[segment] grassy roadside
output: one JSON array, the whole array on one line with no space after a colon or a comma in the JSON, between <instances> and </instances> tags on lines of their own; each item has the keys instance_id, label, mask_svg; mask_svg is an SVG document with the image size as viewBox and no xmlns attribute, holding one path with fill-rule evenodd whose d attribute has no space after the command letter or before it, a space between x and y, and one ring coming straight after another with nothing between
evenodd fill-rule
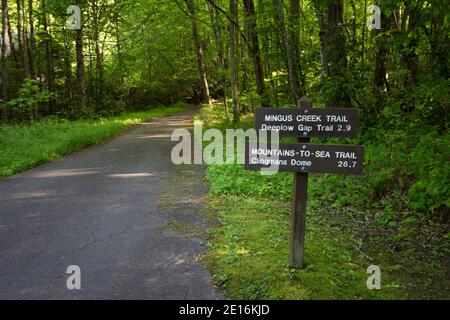
<instances>
[{"instance_id":1,"label":"grassy roadside","mask_svg":"<svg viewBox=\"0 0 450 320\"><path fill-rule=\"evenodd\" d=\"M190 105L180 103L170 106L164 106L152 108L147 111L125 113L119 116L97 120L84 120L70 121L54 118L45 119L30 124L8 125L0 125L0 179L30 168L49 161L54 160L90 145L99 143L105 139L118 133L130 126L148 119L161 117L188 109Z\"/></svg>"},{"instance_id":2,"label":"grassy roadside","mask_svg":"<svg viewBox=\"0 0 450 320\"><path fill-rule=\"evenodd\" d=\"M244 171L240 165L209 165L207 171L207 179L211 189L210 205L217 213L220 224L209 231L209 244L204 260L212 274L216 284L224 289L229 298L238 299L448 299L449 282L448 271L448 239L445 235L445 227L426 223L402 224L391 219L385 222L385 209L376 207L380 204L372 201L361 189L365 177L342 179L333 175L310 174L310 178L305 257L306 267L301 270L290 269L288 262L291 204L292 174L280 173L274 176L262 176L255 172ZM371 264L380 266L382 273L382 290L367 290L366 282L369 275L366 271ZM207 127L226 128L224 120L216 111L204 110L201 119ZM244 119L242 127L251 127L251 119ZM337 189L349 190L340 194Z\"/></svg>"},{"instance_id":3,"label":"grassy roadside","mask_svg":"<svg viewBox=\"0 0 450 320\"><path fill-rule=\"evenodd\" d=\"M368 290L366 286L367 275L366 268L371 264L363 258L355 256L352 251L352 240L349 235L341 232L334 226L326 221L321 221L320 216L326 214L325 212L308 217L305 253L306 268L302 270L291 269L286 261L289 250L290 213L291 208L288 202L272 201L254 197L223 196L211 198L211 203L218 213L221 226L211 231L212 240L205 258L206 263L213 272L216 283L225 289L229 297L239 299L389 299L395 297L393 290L398 285L390 280L383 279L383 290Z\"/></svg>"}]
</instances>

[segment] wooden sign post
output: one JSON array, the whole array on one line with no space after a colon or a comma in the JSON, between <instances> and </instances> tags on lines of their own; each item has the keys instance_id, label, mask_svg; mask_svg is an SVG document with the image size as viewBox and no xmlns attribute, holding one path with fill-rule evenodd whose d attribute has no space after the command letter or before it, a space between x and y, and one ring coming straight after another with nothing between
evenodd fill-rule
<instances>
[{"instance_id":1,"label":"wooden sign post","mask_svg":"<svg viewBox=\"0 0 450 320\"><path fill-rule=\"evenodd\" d=\"M294 172L293 193L293 208L291 225L290 254L290 265L297 268L303 268L304 264L304 246L305 236L306 214L308 183L308 173L298 172ZM298 102L298 107L307 110L312 107L312 101L306 97L302 97ZM301 137L297 139L299 143L310 143L310 137Z\"/></svg>"},{"instance_id":2,"label":"wooden sign post","mask_svg":"<svg viewBox=\"0 0 450 320\"><path fill-rule=\"evenodd\" d=\"M291 227L290 250L290 266L302 269L304 265L304 251L308 182L308 172L329 173L358 174L363 172L364 146L342 145L310 144L310 137L355 137L357 126L357 109L313 109L311 100L305 96L298 101L297 109L281 108L256 108L255 113L255 126L256 130L277 131L282 136L296 136L299 143L280 143L276 149L265 146L261 146L256 142L247 142L245 148L245 163L244 168L250 170L258 170L269 167L269 165L276 165L276 171L286 171L294 173L293 193L293 207Z\"/></svg>"}]
</instances>

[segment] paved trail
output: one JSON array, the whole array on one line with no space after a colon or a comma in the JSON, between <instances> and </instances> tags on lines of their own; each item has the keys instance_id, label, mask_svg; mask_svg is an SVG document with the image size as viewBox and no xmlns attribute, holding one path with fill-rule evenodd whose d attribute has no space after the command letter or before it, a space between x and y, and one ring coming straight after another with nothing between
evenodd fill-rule
<instances>
[{"instance_id":1,"label":"paved trail","mask_svg":"<svg viewBox=\"0 0 450 320\"><path fill-rule=\"evenodd\" d=\"M212 286L209 275L196 257L205 249L200 234L207 226L202 208L202 200L207 190L202 180L203 168L196 166L174 166L169 158L173 144L170 140L170 133L176 128L187 128L192 125L191 118L196 111L187 111L176 115L146 122L131 131L100 146L92 147L62 159L0 181L0 299L221 299L220 295ZM81 290L68 290L66 286L66 268L74 264L81 268Z\"/></svg>"}]
</instances>

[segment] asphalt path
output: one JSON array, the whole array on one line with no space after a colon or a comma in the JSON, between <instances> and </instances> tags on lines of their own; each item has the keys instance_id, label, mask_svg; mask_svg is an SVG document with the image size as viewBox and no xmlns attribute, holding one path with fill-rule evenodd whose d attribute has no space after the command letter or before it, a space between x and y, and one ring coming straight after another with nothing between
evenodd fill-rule
<instances>
[{"instance_id":1,"label":"asphalt path","mask_svg":"<svg viewBox=\"0 0 450 320\"><path fill-rule=\"evenodd\" d=\"M172 147L175 143L170 141L171 132L177 128L191 128L194 109L174 115L145 122L121 135L104 143L0 181L0 299L222 299L221 294L212 286L209 273L199 261L199 255L204 251L205 243L201 234L207 227L204 199L208 189L202 179L204 170L201 166L190 165L176 166L172 164L170 156ZM71 275L66 273L68 266L79 266L81 273L81 289L68 290L67 281Z\"/></svg>"}]
</instances>

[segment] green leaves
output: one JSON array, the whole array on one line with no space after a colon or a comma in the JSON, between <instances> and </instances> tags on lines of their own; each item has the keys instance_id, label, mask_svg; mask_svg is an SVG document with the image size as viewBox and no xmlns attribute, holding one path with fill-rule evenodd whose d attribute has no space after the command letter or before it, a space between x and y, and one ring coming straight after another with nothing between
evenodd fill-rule
<instances>
[{"instance_id":1,"label":"green leaves","mask_svg":"<svg viewBox=\"0 0 450 320\"><path fill-rule=\"evenodd\" d=\"M38 85L37 81L28 77L25 80L22 86L20 87L18 97L9 101L6 106L15 111L22 112L31 112L36 108L38 104L48 102L53 97L53 93L45 90L41 90ZM31 113L31 120L34 120L34 115Z\"/></svg>"},{"instance_id":2,"label":"green leaves","mask_svg":"<svg viewBox=\"0 0 450 320\"><path fill-rule=\"evenodd\" d=\"M448 215L450 211L450 189L449 185L450 177L450 150L447 145L450 140L450 135L448 132L440 136L435 130L420 138L419 143L412 151L408 162L415 172L418 179L410 186L410 204L412 209L420 211L429 211L433 213L441 210L446 211Z\"/></svg>"}]
</instances>

